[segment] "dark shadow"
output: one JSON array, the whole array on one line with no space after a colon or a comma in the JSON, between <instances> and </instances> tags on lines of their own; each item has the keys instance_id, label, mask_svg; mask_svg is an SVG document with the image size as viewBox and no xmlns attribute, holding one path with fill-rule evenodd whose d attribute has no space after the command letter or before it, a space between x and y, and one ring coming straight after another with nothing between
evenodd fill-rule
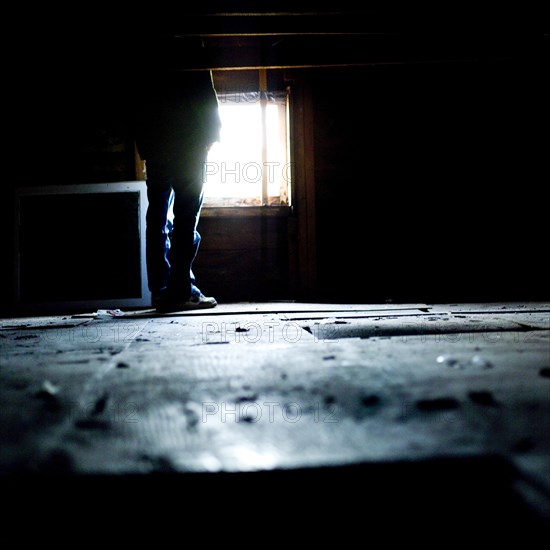
<instances>
[{"instance_id":1,"label":"dark shadow","mask_svg":"<svg viewBox=\"0 0 550 550\"><path fill-rule=\"evenodd\" d=\"M303 537L311 543L323 542L327 536L342 541L355 537L366 547L378 540L439 542L443 545L452 541L502 542L518 535L525 544L548 532L548 524L520 496L514 488L521 475L509 464L496 456L428 460L416 462L380 463L248 473L175 473L169 464L159 462L155 472L141 475L66 475L53 473L15 476L3 480L4 501L42 518L51 515L54 521L72 521L83 526L100 514L104 524L127 525L130 538L156 524L171 532L185 527L183 536L188 536L198 526L193 522L200 521L217 536L216 528L227 523L239 533L225 535L248 539L246 533L251 527L265 529L264 535L271 540L288 537L295 543Z\"/></svg>"}]
</instances>

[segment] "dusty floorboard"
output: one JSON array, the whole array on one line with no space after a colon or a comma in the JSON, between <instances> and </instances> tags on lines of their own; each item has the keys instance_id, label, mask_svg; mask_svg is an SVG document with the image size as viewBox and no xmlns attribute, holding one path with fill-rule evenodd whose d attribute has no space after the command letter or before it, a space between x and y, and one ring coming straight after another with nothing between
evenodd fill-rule
<instances>
[{"instance_id":1,"label":"dusty floorboard","mask_svg":"<svg viewBox=\"0 0 550 550\"><path fill-rule=\"evenodd\" d=\"M214 310L164 315L132 310L116 318L108 314L2 319L0 334L1 432L0 469L16 488L30 478L48 480L52 474L68 476L80 491L123 483L126 491L160 491L166 479L198 498L205 487L252 491L259 483L274 493L302 488L311 499L346 499L345 490L368 491L380 505L408 508L408 517L417 519L415 501L436 518L443 508L458 514L460 499L469 499L469 521L475 523L484 509L486 526L508 519L511 525L546 526L550 517L550 304L400 304L362 305L268 303L225 305ZM346 505L345 516L349 521L353 511Z\"/></svg>"}]
</instances>

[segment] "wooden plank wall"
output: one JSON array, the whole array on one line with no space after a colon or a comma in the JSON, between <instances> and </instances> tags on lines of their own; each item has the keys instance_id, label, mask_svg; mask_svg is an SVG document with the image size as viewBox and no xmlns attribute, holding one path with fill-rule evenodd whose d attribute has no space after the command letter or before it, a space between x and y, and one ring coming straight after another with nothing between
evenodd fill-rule
<instances>
[{"instance_id":1,"label":"wooden plank wall","mask_svg":"<svg viewBox=\"0 0 550 550\"><path fill-rule=\"evenodd\" d=\"M292 261L289 255L293 221L287 216L278 217L246 216L202 216L198 228L202 238L194 269L198 285L205 294L214 295L220 302L229 301L243 301L289 299L293 297L294 282Z\"/></svg>"}]
</instances>

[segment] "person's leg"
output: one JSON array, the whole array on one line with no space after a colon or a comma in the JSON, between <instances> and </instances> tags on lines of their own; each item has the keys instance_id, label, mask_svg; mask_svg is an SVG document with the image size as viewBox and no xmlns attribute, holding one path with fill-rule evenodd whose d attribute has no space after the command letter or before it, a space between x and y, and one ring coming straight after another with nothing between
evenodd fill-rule
<instances>
[{"instance_id":1,"label":"person's leg","mask_svg":"<svg viewBox=\"0 0 550 550\"><path fill-rule=\"evenodd\" d=\"M156 165L152 164L147 167L147 189L148 205L146 217L146 260L148 280L148 286L154 298L158 295L161 290L168 286L170 271L170 242L168 220L168 213L173 195L172 184L172 177L165 175Z\"/></svg>"},{"instance_id":2,"label":"person's leg","mask_svg":"<svg viewBox=\"0 0 550 550\"><path fill-rule=\"evenodd\" d=\"M202 202L202 191L197 192L195 184L185 177L175 177L174 182L174 217L171 238L171 249L170 253L171 267L168 285L172 297L179 299L187 299L191 296L194 285L195 279L192 269L193 262L197 254L201 238L197 228Z\"/></svg>"},{"instance_id":3,"label":"person's leg","mask_svg":"<svg viewBox=\"0 0 550 550\"><path fill-rule=\"evenodd\" d=\"M173 212L174 216L171 237L170 262L171 266L167 292L165 294L165 306L170 307L215 307L216 301L212 298L205 298L195 284L195 278L192 268L202 238L197 230L203 198L204 169L207 153L206 148L186 151L185 157L172 172L176 174L172 182L174 194Z\"/></svg>"}]
</instances>

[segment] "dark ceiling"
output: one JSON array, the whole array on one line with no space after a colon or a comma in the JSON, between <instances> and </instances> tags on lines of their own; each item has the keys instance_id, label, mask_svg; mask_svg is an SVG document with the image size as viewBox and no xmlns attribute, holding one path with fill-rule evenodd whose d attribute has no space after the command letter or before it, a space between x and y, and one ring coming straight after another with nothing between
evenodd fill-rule
<instances>
[{"instance_id":1,"label":"dark ceiling","mask_svg":"<svg viewBox=\"0 0 550 550\"><path fill-rule=\"evenodd\" d=\"M166 63L174 69L308 66L359 65L377 63L401 63L526 56L538 56L547 46L547 32L542 26L542 13L499 6L498 11L462 3L428 10L416 7L401 8L386 2L381 7L373 3L358 9L356 3L345 1L337 2L334 8L318 8L318 2L227 2L214 2L194 8L173 6L164 10L156 6L140 6L126 12L113 12L112 6L104 9L94 5L94 10L82 16L57 20L49 14L49 24L26 30L27 40L53 53L50 58L76 68L138 66L145 60ZM189 52L188 43L198 37L203 40L206 55L200 58Z\"/></svg>"}]
</instances>

